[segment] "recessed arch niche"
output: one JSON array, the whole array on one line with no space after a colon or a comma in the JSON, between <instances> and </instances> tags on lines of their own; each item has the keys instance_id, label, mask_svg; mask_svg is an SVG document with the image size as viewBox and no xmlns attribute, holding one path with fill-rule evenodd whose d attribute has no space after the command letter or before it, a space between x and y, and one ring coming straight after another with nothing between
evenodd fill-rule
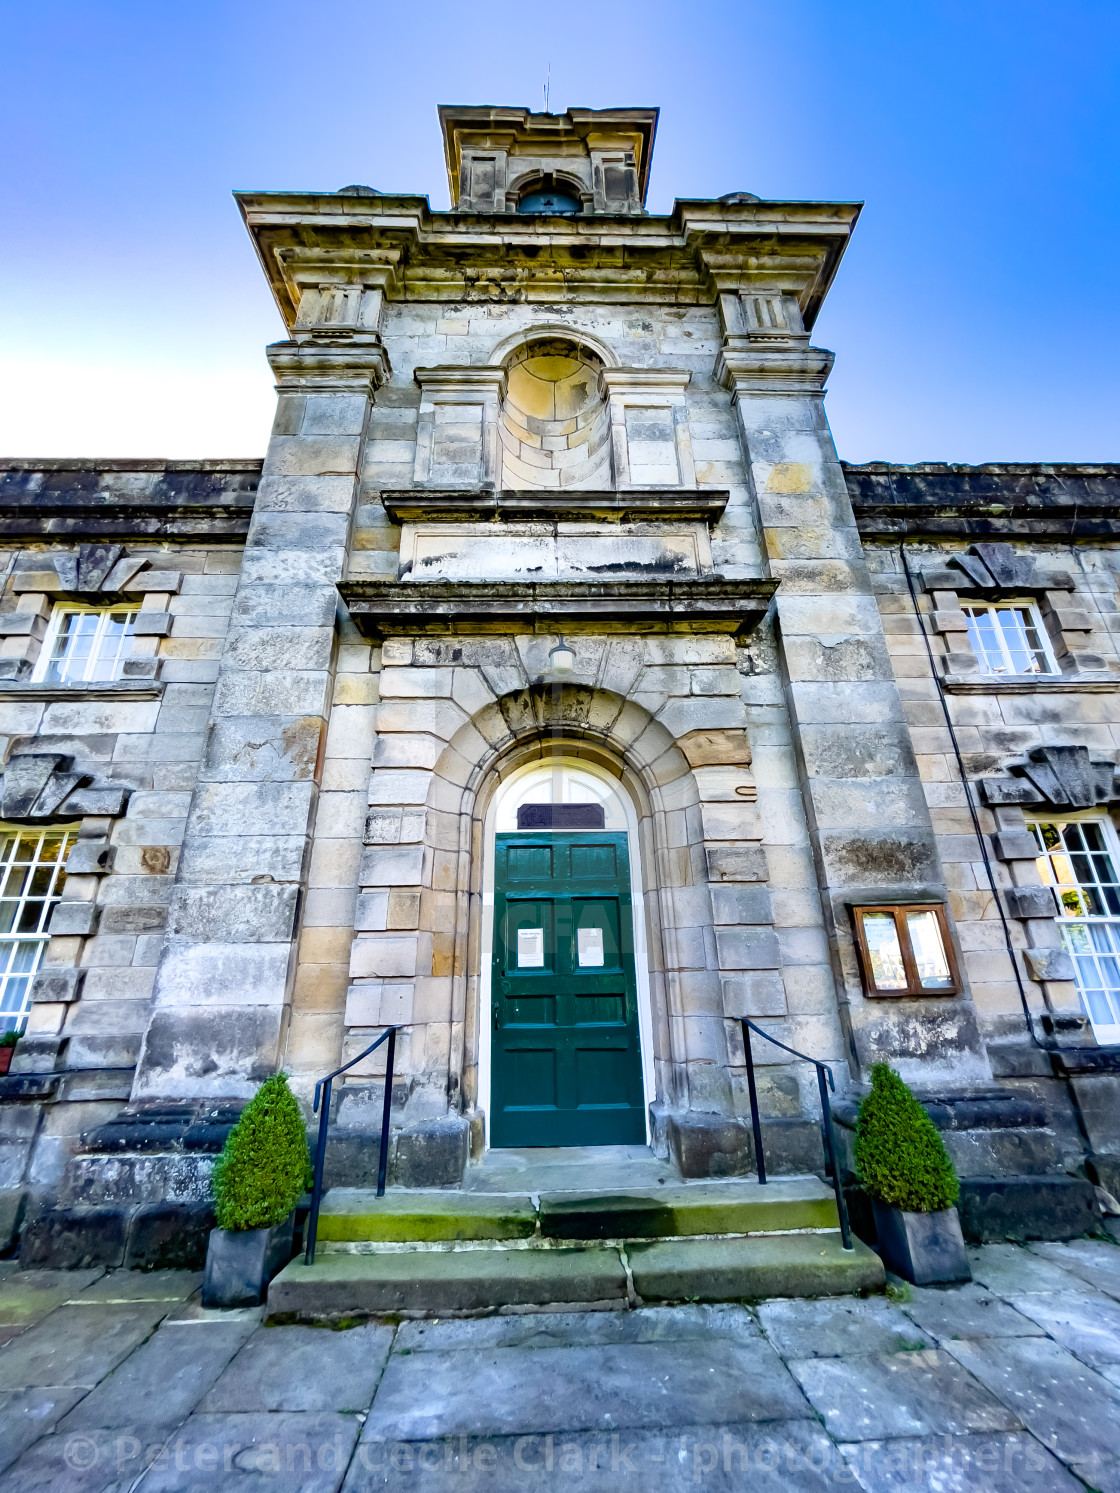
<instances>
[{"instance_id":1,"label":"recessed arch niche","mask_svg":"<svg viewBox=\"0 0 1120 1493\"><path fill-rule=\"evenodd\" d=\"M612 486L610 465L609 414L598 383L603 361L586 345L560 336L522 343L506 360L506 388L499 425L502 450L502 487L512 489L608 489Z\"/></svg>"}]
</instances>

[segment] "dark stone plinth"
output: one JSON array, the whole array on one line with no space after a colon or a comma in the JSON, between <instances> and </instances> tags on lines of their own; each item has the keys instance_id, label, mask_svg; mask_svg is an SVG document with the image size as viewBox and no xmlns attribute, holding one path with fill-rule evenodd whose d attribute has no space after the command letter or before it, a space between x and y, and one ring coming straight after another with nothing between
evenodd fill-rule
<instances>
[{"instance_id":1,"label":"dark stone plinth","mask_svg":"<svg viewBox=\"0 0 1120 1493\"><path fill-rule=\"evenodd\" d=\"M683 1177L715 1177L745 1175L753 1169L753 1141L749 1123L734 1117L696 1111L682 1111L668 1115L666 1125L666 1136L672 1157Z\"/></svg>"},{"instance_id":2,"label":"dark stone plinth","mask_svg":"<svg viewBox=\"0 0 1120 1493\"><path fill-rule=\"evenodd\" d=\"M390 1176L394 1185L411 1188L460 1186L469 1158L469 1124L464 1116L447 1116L414 1124L402 1129L392 1137Z\"/></svg>"},{"instance_id":3,"label":"dark stone plinth","mask_svg":"<svg viewBox=\"0 0 1120 1493\"><path fill-rule=\"evenodd\" d=\"M460 1186L469 1158L470 1123L464 1116L450 1115L417 1122L391 1132L387 1170L388 1185L414 1188ZM338 1186L368 1188L376 1187L379 1159L380 1131L359 1126L336 1125L329 1131L324 1175L326 1188ZM309 1141L314 1155L316 1135L309 1132Z\"/></svg>"},{"instance_id":4,"label":"dark stone plinth","mask_svg":"<svg viewBox=\"0 0 1120 1493\"><path fill-rule=\"evenodd\" d=\"M1098 1216L1092 1184L1084 1179L1062 1175L971 1177L962 1179L959 1209L965 1238L972 1243L1008 1241L1068 1239L1091 1232L1098 1226Z\"/></svg>"},{"instance_id":5,"label":"dark stone plinth","mask_svg":"<svg viewBox=\"0 0 1120 1493\"><path fill-rule=\"evenodd\" d=\"M107 1123L83 1135L76 1150L81 1154L100 1154L182 1152L219 1153L230 1130L239 1117L243 1102L220 1103L200 1102L170 1105L152 1104L123 1111Z\"/></svg>"},{"instance_id":6,"label":"dark stone plinth","mask_svg":"<svg viewBox=\"0 0 1120 1493\"><path fill-rule=\"evenodd\" d=\"M112 1207L46 1209L28 1223L23 1232L19 1257L22 1268L42 1267L70 1269L120 1266L124 1260L131 1210Z\"/></svg>"},{"instance_id":7,"label":"dark stone plinth","mask_svg":"<svg viewBox=\"0 0 1120 1493\"><path fill-rule=\"evenodd\" d=\"M213 1208L209 1202L192 1203L162 1203L142 1205L132 1218L124 1264L130 1268L144 1270L167 1269L200 1270L205 1264L209 1234L215 1223Z\"/></svg>"}]
</instances>

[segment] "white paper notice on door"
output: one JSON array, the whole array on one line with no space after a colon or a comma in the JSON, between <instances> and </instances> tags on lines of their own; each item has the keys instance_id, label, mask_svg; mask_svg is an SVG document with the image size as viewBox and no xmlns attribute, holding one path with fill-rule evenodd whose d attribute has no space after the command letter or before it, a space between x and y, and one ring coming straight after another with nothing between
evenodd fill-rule
<instances>
[{"instance_id":1,"label":"white paper notice on door","mask_svg":"<svg viewBox=\"0 0 1120 1493\"><path fill-rule=\"evenodd\" d=\"M588 928L580 927L577 932L577 943L578 963L579 967L602 967L604 963L603 929L598 927Z\"/></svg>"},{"instance_id":2,"label":"white paper notice on door","mask_svg":"<svg viewBox=\"0 0 1120 1493\"><path fill-rule=\"evenodd\" d=\"M517 932L517 968L542 968L544 964L544 928L520 928Z\"/></svg>"}]
</instances>

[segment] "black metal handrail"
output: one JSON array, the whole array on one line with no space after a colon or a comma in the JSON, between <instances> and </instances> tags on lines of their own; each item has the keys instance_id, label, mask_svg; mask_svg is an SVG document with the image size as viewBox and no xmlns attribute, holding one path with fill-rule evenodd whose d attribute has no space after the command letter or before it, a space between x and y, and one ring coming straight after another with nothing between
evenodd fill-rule
<instances>
[{"instance_id":1,"label":"black metal handrail","mask_svg":"<svg viewBox=\"0 0 1120 1493\"><path fill-rule=\"evenodd\" d=\"M822 1138L824 1147L826 1175L831 1174L844 1250L853 1250L848 1214L842 1186L834 1135L831 1108L828 1096L829 1089L836 1091L831 1068L826 1064L797 1051L772 1036L747 1018L741 1018L744 1039L747 1074L758 1181L761 1186L767 1184L751 1039L751 1031L798 1059L812 1063L816 1071L822 1111Z\"/></svg>"},{"instance_id":2,"label":"black metal handrail","mask_svg":"<svg viewBox=\"0 0 1120 1493\"><path fill-rule=\"evenodd\" d=\"M368 1048L315 1084L313 1112L318 1112L320 1117L313 1176L311 1209L308 1217L305 1264L310 1265L314 1263L318 1221L321 1201L332 1088L333 1080L371 1054L388 1040L382 1122L379 1149L377 1196L383 1197L385 1189L396 1036L399 1026L390 1026ZM320 1111L320 1093L323 1105Z\"/></svg>"}]
</instances>

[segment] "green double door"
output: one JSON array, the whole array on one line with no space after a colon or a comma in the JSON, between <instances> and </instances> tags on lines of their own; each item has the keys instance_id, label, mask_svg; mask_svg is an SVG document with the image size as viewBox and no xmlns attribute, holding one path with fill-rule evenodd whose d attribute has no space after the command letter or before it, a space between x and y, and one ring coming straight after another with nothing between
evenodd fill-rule
<instances>
[{"instance_id":1,"label":"green double door","mask_svg":"<svg viewBox=\"0 0 1120 1493\"><path fill-rule=\"evenodd\" d=\"M548 831L499 834L496 838L495 911L492 976L492 1070L491 1145L517 1147L644 1143L645 1127L627 846L625 833Z\"/></svg>"}]
</instances>

